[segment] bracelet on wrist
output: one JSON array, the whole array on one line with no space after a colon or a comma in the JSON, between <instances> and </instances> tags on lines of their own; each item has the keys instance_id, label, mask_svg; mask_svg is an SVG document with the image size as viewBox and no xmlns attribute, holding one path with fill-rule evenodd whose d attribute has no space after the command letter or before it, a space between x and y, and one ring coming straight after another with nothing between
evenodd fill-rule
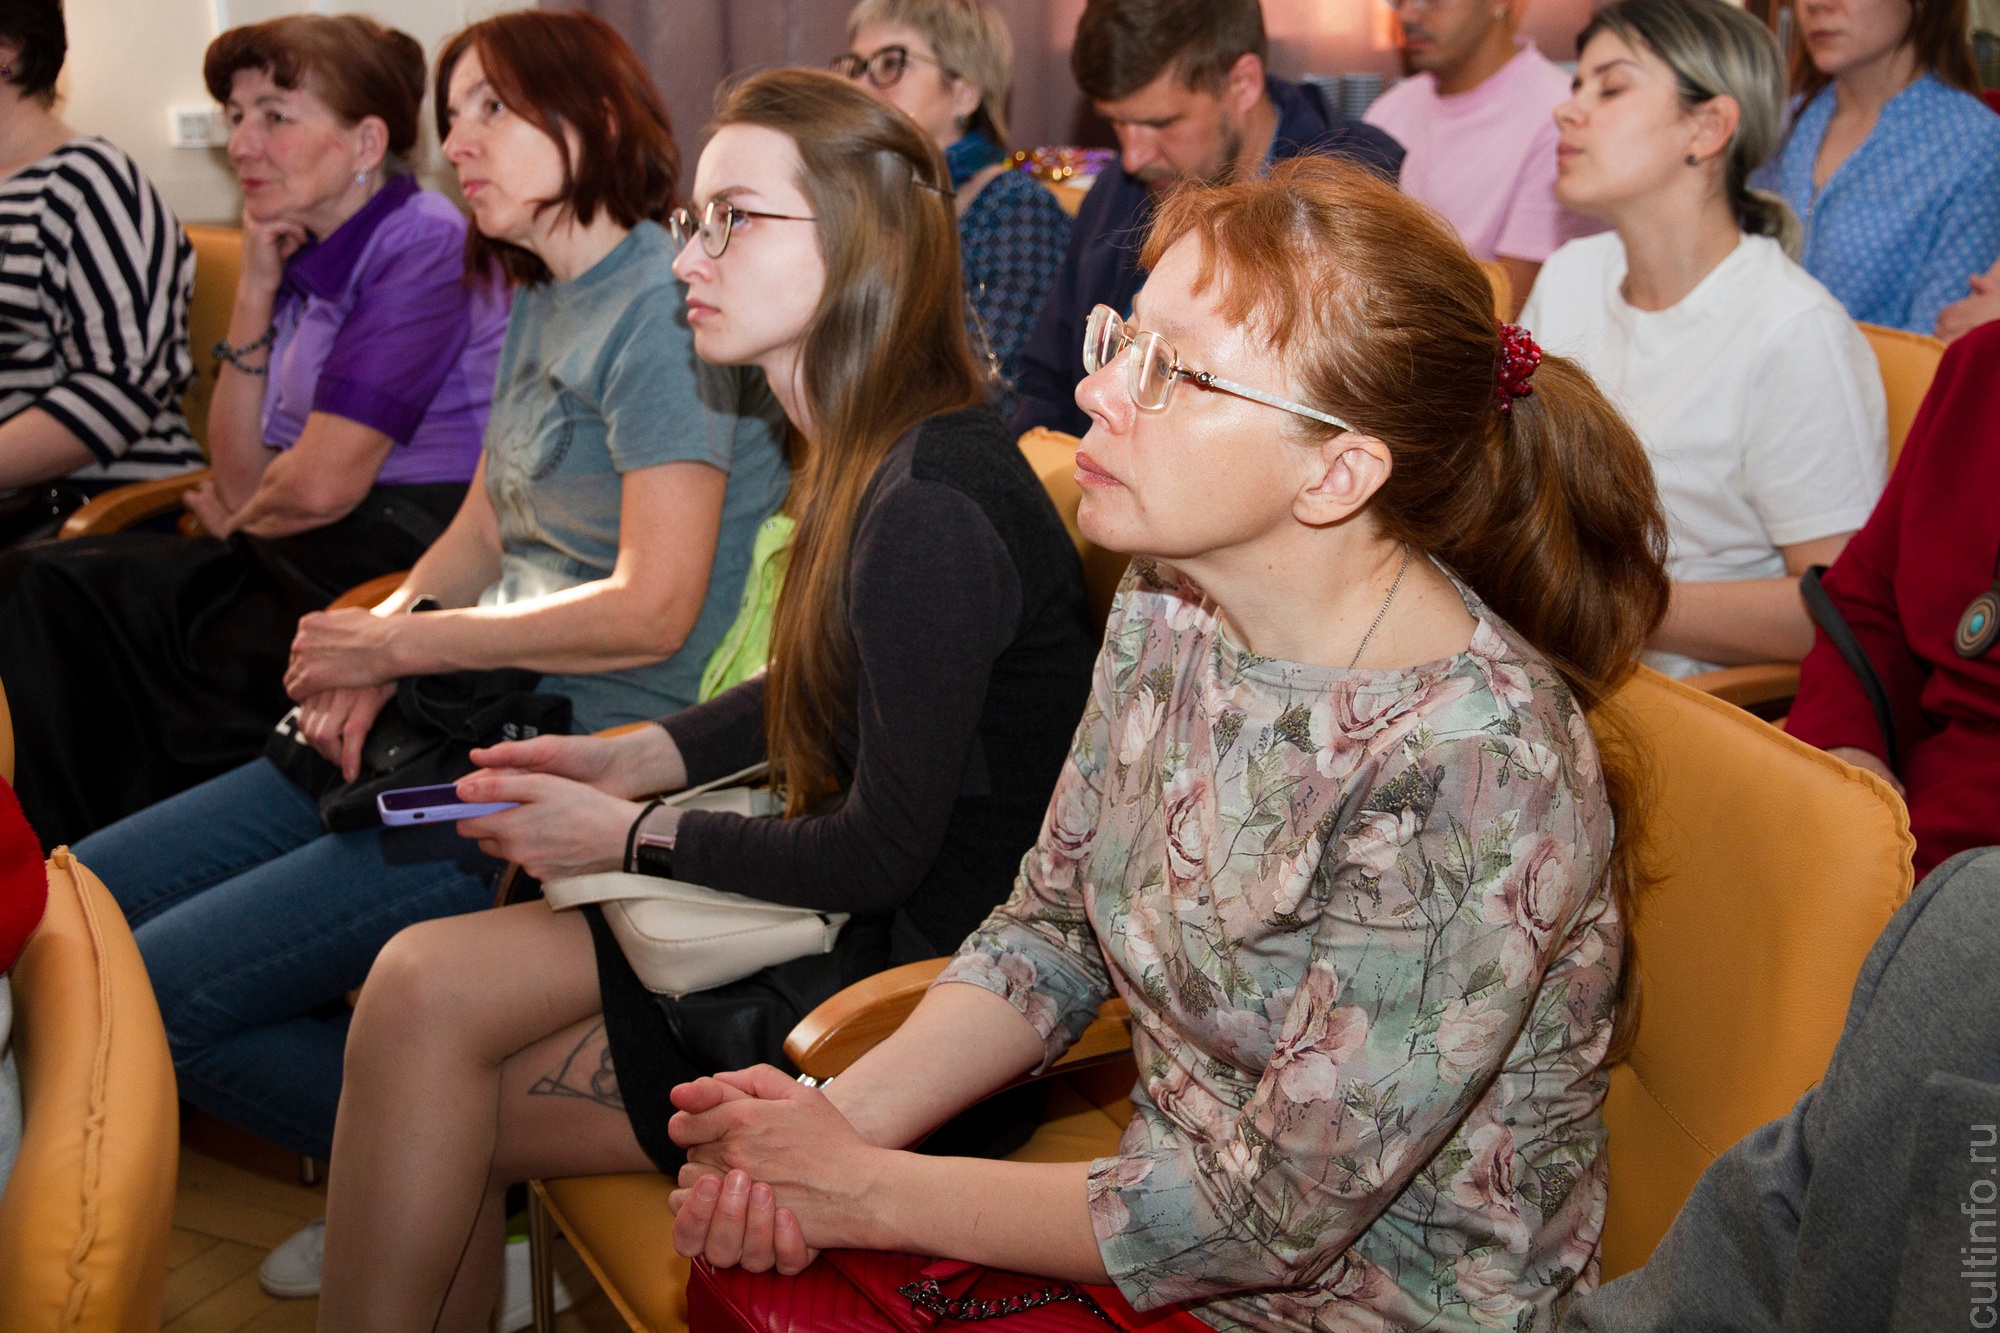
<instances>
[{"instance_id":1,"label":"bracelet on wrist","mask_svg":"<svg viewBox=\"0 0 2000 1333\"><path fill-rule=\"evenodd\" d=\"M261 350L269 349L274 342L275 330L274 324L255 340L240 346L232 346L225 340L217 340L210 352L220 362L225 362L243 373L258 377L267 376L269 371L268 356L264 364L252 366L242 359Z\"/></svg>"}]
</instances>

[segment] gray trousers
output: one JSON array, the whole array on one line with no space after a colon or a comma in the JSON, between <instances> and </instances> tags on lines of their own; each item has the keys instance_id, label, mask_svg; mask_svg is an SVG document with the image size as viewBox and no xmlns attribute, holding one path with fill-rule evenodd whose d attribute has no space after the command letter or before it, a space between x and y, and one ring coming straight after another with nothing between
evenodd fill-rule
<instances>
[{"instance_id":1,"label":"gray trousers","mask_svg":"<svg viewBox=\"0 0 2000 1333\"><path fill-rule=\"evenodd\" d=\"M1928 876L1887 926L1863 965L1827 1076L1783 1119L1758 1129L1710 1165L1647 1266L1570 1302L1558 1320L1563 1333L1697 1333L1701 1330L1798 1330L1805 1333L1887 1329L1912 1332L2000 1326L2000 915L2000 848L1954 856Z\"/></svg>"}]
</instances>

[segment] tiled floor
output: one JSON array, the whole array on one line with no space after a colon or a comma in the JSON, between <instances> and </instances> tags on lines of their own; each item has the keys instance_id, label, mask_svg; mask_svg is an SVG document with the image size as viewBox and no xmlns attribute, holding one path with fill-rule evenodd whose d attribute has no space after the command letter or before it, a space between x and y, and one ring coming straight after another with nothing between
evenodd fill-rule
<instances>
[{"instance_id":1,"label":"tiled floor","mask_svg":"<svg viewBox=\"0 0 2000 1333\"><path fill-rule=\"evenodd\" d=\"M317 1299L277 1300L265 1295L257 1283L257 1268L268 1251L325 1210L323 1187L310 1188L213 1157L193 1147L183 1147L165 1293L163 1333L310 1333L317 1316ZM557 1263L572 1291L588 1290L590 1296L557 1320L560 1333L623 1333L626 1324L568 1253L561 1253Z\"/></svg>"}]
</instances>

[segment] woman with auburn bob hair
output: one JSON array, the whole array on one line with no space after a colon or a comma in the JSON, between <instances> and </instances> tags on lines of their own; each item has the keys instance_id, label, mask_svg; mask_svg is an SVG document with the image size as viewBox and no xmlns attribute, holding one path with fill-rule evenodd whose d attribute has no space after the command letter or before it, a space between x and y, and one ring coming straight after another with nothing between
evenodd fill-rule
<instances>
[{"instance_id":1,"label":"woman with auburn bob hair","mask_svg":"<svg viewBox=\"0 0 2000 1333\"><path fill-rule=\"evenodd\" d=\"M967 342L954 214L938 150L906 115L831 73L784 69L751 78L727 95L676 230L697 352L716 364L761 367L803 441L791 509L799 521L773 623L769 673L625 737L542 737L473 754L492 769L459 783L464 800L520 802L516 809L459 824L460 831L544 880L621 866L799 907L852 914L834 948L680 1000L645 991L596 907L556 913L539 901L405 930L377 959L354 1015L335 1143L321 1328L483 1330L495 1293L507 1187L533 1177L680 1169L686 1159L667 1133L673 1087L705 1073L782 1057L779 1044L798 1017L838 989L883 967L946 952L1002 900L1035 834L1090 684L1081 563L1048 497L990 403ZM680 810L634 799L727 775L766 757L789 801L784 819Z\"/></svg>"},{"instance_id":2,"label":"woman with auburn bob hair","mask_svg":"<svg viewBox=\"0 0 2000 1333\"><path fill-rule=\"evenodd\" d=\"M466 218L447 196L420 187L406 160L419 139L426 69L416 40L362 16L300 14L227 30L207 47L203 79L230 119L229 159L243 191L242 260L205 425L213 474L182 497L203 535L123 531L34 546L0 558L0 669L21 733L18 784L25 811L48 847L69 843L255 758L289 705L282 682L298 620L361 582L410 568L451 521L477 465L507 320L505 291L487 270L465 270ZM103 321L77 319L74 337L101 339ZM134 319L151 318L128 296L113 300ZM137 372L139 357L125 348L115 353ZM107 249L77 241L102 261Z\"/></svg>"},{"instance_id":3,"label":"woman with auburn bob hair","mask_svg":"<svg viewBox=\"0 0 2000 1333\"><path fill-rule=\"evenodd\" d=\"M664 219L674 207L679 163L666 114L639 60L609 25L590 15L520 11L478 23L445 46L435 84L442 153L456 168L479 238L457 261L482 271L493 253L517 280L482 455L455 518L381 606L314 613L299 624L284 685L299 705L297 732L352 781L363 741L403 677L515 668L538 674L537 690L569 698L575 728L589 731L667 714L696 702L702 670L731 620L757 527L781 502L788 484L780 408L760 373L698 358ZM262 757L96 833L78 845L130 918L161 1009L184 1097L211 1113L315 1159L331 1154L348 1024L342 997L367 977L382 945L409 923L489 908L500 864L440 827L325 829L315 797ZM315 1225L271 1253L262 1272L268 1291L294 1297L318 1290L320 1231Z\"/></svg>"},{"instance_id":4,"label":"woman with auburn bob hair","mask_svg":"<svg viewBox=\"0 0 2000 1333\"><path fill-rule=\"evenodd\" d=\"M1258 179L1167 200L1143 252L1149 275L1129 324L1102 307L1090 320L1078 399L1093 421L1077 457L1085 533L1138 558L1115 604L1089 707L1014 896L972 935L904 1026L821 1091L758 1067L677 1088L671 1134L692 1156L676 1196L676 1248L717 1263L797 1271L823 1246L908 1250L1096 1285L1099 1304L1181 1309L1165 1327L1296 1330L1537 1326L1559 1293L1595 1282L1606 1185L1601 1106L1620 1007L1624 928L1635 880L1633 775L1586 719L1629 674L1667 603L1663 521L1642 446L1577 365L1539 354L1525 330L1495 326L1480 270L1441 220L1364 170L1301 157ZM1114 992L1129 1002L1140 1083L1120 1153L1094 1162L1050 1165L940 1158L898 1150L964 1106L1057 1058Z\"/></svg>"}]
</instances>

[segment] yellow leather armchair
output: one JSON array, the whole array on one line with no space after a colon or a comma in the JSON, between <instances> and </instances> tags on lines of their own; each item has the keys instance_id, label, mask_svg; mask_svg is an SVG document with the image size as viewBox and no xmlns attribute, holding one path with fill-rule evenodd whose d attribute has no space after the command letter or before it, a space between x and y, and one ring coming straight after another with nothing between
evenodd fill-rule
<instances>
[{"instance_id":1,"label":"yellow leather armchair","mask_svg":"<svg viewBox=\"0 0 2000 1333\"><path fill-rule=\"evenodd\" d=\"M1606 1280L1643 1265L1707 1164L1753 1128L1781 1116L1821 1077L1842 1027L1854 979L1869 948L1911 888L1914 844L1902 801L1883 782L1706 695L1644 669L1615 699L1610 725L1651 762L1647 854L1658 880L1641 901L1633 928L1641 1007L1636 1046L1614 1070L1604 1113L1609 1130L1610 1202L1602 1251Z\"/></svg>"},{"instance_id":2,"label":"yellow leather armchair","mask_svg":"<svg viewBox=\"0 0 2000 1333\"><path fill-rule=\"evenodd\" d=\"M12 1041L24 1095L24 1138L14 1172L0 1201L0 1328L78 1333L148 1333L159 1328L176 1178L178 1125L175 1078L159 1013L140 955L120 911L101 883L63 848L49 860L47 913L10 974L15 1015Z\"/></svg>"},{"instance_id":3,"label":"yellow leather armchair","mask_svg":"<svg viewBox=\"0 0 2000 1333\"><path fill-rule=\"evenodd\" d=\"M1606 743L1632 746L1647 769L1647 855L1656 876L1632 923L1641 1006L1635 1049L1612 1073L1604 1114L1609 1133L1610 1196L1601 1256L1605 1280L1644 1264L1707 1164L1750 1130L1782 1115L1821 1076L1839 1035L1854 980L1870 946L1911 888L1912 841L1903 805L1883 783L1711 697L1642 668L1595 722ZM666 1178L637 1175L537 1182L530 1199L538 1272L547 1272L546 1248L555 1227L567 1235L632 1328L667 1333L685 1328L685 1264L670 1252ZM1017 1160L1086 1161L1113 1151L1129 1114L1128 1014L1114 1000L1067 1057L1046 1118ZM830 1078L903 1022L944 959L894 969L841 992L802 1021L786 1042L787 1055L807 1074Z\"/></svg>"}]
</instances>

